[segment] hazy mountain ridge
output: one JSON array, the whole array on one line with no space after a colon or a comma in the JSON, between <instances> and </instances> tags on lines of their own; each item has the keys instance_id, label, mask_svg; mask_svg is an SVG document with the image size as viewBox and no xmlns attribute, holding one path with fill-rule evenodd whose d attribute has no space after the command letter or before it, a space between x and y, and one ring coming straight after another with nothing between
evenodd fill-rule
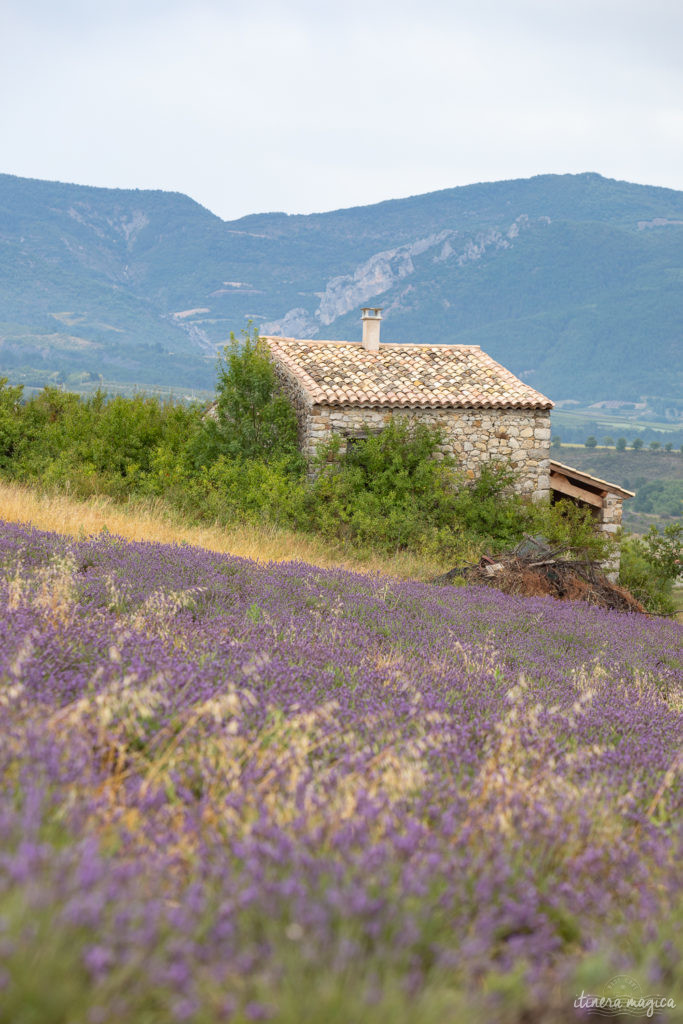
<instances>
[{"instance_id":1,"label":"hazy mountain ridge","mask_svg":"<svg viewBox=\"0 0 683 1024\"><path fill-rule=\"evenodd\" d=\"M360 336L359 306L366 303L384 306L384 340L477 343L552 398L588 401L606 397L632 401L646 394L666 399L673 411L683 390L680 350L683 289L683 192L607 180L595 174L552 176L469 186L362 207L311 215L257 214L226 223L183 194L94 188L0 176L0 371L22 380L54 372L72 386L81 374L135 382L150 388L156 384L213 385L216 349L250 319L264 330L306 337L355 338Z\"/></svg>"}]
</instances>

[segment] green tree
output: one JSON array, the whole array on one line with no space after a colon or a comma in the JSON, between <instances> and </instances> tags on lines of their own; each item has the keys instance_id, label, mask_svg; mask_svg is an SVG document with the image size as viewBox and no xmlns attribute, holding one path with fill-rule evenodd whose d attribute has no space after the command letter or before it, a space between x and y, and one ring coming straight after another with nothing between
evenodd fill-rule
<instances>
[{"instance_id":1,"label":"green tree","mask_svg":"<svg viewBox=\"0 0 683 1024\"><path fill-rule=\"evenodd\" d=\"M683 524L669 524L661 533L655 526L651 527L647 535L642 539L649 559L664 579L673 581L683 574Z\"/></svg>"},{"instance_id":2,"label":"green tree","mask_svg":"<svg viewBox=\"0 0 683 1024\"><path fill-rule=\"evenodd\" d=\"M22 387L9 387L7 378L0 378L0 470L5 470L9 468L17 456L22 438L21 409Z\"/></svg>"},{"instance_id":3,"label":"green tree","mask_svg":"<svg viewBox=\"0 0 683 1024\"><path fill-rule=\"evenodd\" d=\"M618 437L616 444L616 450L621 452L626 450L627 444L627 440L623 437Z\"/></svg>"},{"instance_id":4,"label":"green tree","mask_svg":"<svg viewBox=\"0 0 683 1024\"><path fill-rule=\"evenodd\" d=\"M608 435L604 437L603 438L603 442L602 440L603 445L608 446L613 446L614 444L614 440L612 436Z\"/></svg>"},{"instance_id":5,"label":"green tree","mask_svg":"<svg viewBox=\"0 0 683 1024\"><path fill-rule=\"evenodd\" d=\"M557 435L556 435L552 437L551 442L551 446L556 447L561 447L562 441L561 437Z\"/></svg>"},{"instance_id":6,"label":"green tree","mask_svg":"<svg viewBox=\"0 0 683 1024\"><path fill-rule=\"evenodd\" d=\"M593 448L593 449L597 447L597 440L594 435L590 435L585 442L585 447L589 448Z\"/></svg>"},{"instance_id":7,"label":"green tree","mask_svg":"<svg viewBox=\"0 0 683 1024\"><path fill-rule=\"evenodd\" d=\"M279 389L275 370L266 346L255 330L242 330L241 340L232 334L218 365L217 399L213 411L206 416L204 428L195 445L194 460L197 465L209 465L220 456L241 460L263 460L289 458L294 468L301 469L296 415L291 403Z\"/></svg>"},{"instance_id":8,"label":"green tree","mask_svg":"<svg viewBox=\"0 0 683 1024\"><path fill-rule=\"evenodd\" d=\"M656 451L660 449L661 446L659 441L652 441L649 446L649 447L652 451Z\"/></svg>"},{"instance_id":9,"label":"green tree","mask_svg":"<svg viewBox=\"0 0 683 1024\"><path fill-rule=\"evenodd\" d=\"M673 449L673 445L670 441L664 445L664 450L668 453L672 451Z\"/></svg>"},{"instance_id":10,"label":"green tree","mask_svg":"<svg viewBox=\"0 0 683 1024\"><path fill-rule=\"evenodd\" d=\"M643 448L644 441L641 437L636 437L633 441L631 446L633 450L639 450Z\"/></svg>"}]
</instances>

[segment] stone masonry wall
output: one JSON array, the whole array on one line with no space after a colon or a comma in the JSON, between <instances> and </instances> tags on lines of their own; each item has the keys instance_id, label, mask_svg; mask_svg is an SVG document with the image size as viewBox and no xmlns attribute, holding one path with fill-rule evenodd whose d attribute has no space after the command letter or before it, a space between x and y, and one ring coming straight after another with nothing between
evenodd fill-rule
<instances>
[{"instance_id":1,"label":"stone masonry wall","mask_svg":"<svg viewBox=\"0 0 683 1024\"><path fill-rule=\"evenodd\" d=\"M549 495L550 415L548 411L531 409L395 409L390 407L354 408L316 405L311 408L291 381L281 378L297 410L302 450L310 461L319 446L338 433L343 439L364 437L382 430L393 419L439 427L443 434L442 451L455 457L467 476L473 478L488 460L508 459L520 474L517 490L536 499Z\"/></svg>"}]
</instances>

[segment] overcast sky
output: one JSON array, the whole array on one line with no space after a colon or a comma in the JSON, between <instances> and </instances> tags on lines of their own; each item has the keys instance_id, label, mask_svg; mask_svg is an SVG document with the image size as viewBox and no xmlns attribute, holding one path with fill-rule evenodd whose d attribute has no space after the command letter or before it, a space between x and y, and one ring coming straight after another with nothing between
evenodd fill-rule
<instances>
[{"instance_id":1,"label":"overcast sky","mask_svg":"<svg viewBox=\"0 0 683 1024\"><path fill-rule=\"evenodd\" d=\"M310 212L363 204L465 184L555 172L595 171L610 177L683 189L683 0L347 0L329 5L323 0L280 2L215 0L0 0L0 171L30 177L125 188L157 188L184 192L225 219L262 211Z\"/></svg>"}]
</instances>

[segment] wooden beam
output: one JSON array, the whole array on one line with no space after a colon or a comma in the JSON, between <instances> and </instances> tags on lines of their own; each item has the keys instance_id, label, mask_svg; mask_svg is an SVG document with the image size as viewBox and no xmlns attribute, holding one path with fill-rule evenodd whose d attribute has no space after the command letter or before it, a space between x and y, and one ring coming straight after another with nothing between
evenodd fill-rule
<instances>
[{"instance_id":1,"label":"wooden beam","mask_svg":"<svg viewBox=\"0 0 683 1024\"><path fill-rule=\"evenodd\" d=\"M550 477L550 484L551 490L558 492L564 495L578 500L597 508L603 508L603 498L599 495L591 491L585 490L572 483L564 476L556 472L551 472Z\"/></svg>"},{"instance_id":2,"label":"wooden beam","mask_svg":"<svg viewBox=\"0 0 683 1024\"><path fill-rule=\"evenodd\" d=\"M623 498L630 498L635 496L635 493L624 489L615 484L605 481L590 474L581 471L552 459L550 461L550 470L551 474L555 472L559 473L578 485L582 483L595 487L603 493L608 492L616 493Z\"/></svg>"}]
</instances>

